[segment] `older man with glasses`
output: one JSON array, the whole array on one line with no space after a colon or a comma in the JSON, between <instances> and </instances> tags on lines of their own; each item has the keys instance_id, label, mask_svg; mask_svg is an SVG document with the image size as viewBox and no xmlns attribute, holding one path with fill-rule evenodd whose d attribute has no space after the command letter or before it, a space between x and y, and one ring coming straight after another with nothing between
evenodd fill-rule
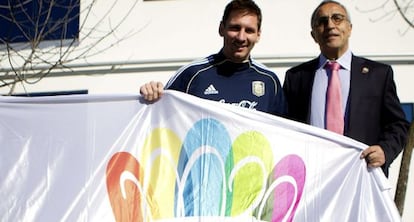
<instances>
[{"instance_id":1,"label":"older man with glasses","mask_svg":"<svg viewBox=\"0 0 414 222\"><path fill-rule=\"evenodd\" d=\"M311 35L320 48L321 53L317 58L299 65L290 69L286 72L285 81L283 86L288 104L288 114L289 118L344 135L365 143L369 146L361 153L361 159L366 159L368 167L381 167L386 176L388 176L388 169L393 160L398 156L405 144L409 125L405 118L396 90L396 86L393 77L393 71L391 66L356 56L349 50L349 39L351 35L352 25L348 11L343 5L336 1L322 1L314 11L311 18Z\"/></svg>"}]
</instances>

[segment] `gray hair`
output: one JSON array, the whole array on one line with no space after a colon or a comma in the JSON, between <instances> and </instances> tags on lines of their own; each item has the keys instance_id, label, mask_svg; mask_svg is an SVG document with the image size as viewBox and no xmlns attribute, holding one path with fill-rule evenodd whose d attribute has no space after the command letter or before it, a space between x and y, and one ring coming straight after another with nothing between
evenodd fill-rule
<instances>
[{"instance_id":1,"label":"gray hair","mask_svg":"<svg viewBox=\"0 0 414 222\"><path fill-rule=\"evenodd\" d=\"M313 28L315 27L315 23L317 18L317 14L322 6L329 3L333 3L338 5L342 8L343 8L346 14L347 19L351 24L351 20L350 15L346 7L342 4L337 1L333 0L324 0L319 4L313 12L311 18L311 28Z\"/></svg>"}]
</instances>

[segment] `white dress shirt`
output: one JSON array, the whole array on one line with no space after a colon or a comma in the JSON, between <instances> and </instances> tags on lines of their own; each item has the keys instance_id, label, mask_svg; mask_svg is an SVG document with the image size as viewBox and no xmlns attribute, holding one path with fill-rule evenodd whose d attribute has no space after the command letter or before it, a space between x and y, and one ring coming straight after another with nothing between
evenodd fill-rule
<instances>
[{"instance_id":1,"label":"white dress shirt","mask_svg":"<svg viewBox=\"0 0 414 222\"><path fill-rule=\"evenodd\" d=\"M310 124L321 128L325 128L325 114L326 94L328 83L328 76L330 73L324 68L325 64L329 61L326 57L321 54L319 57L319 63L317 71L316 69L315 77L312 90L311 101L311 107ZM350 78L351 66L352 54L349 49L346 53L336 60L341 66L339 72L339 76L341 83L342 107L344 115L346 115L346 109L350 86Z\"/></svg>"}]
</instances>

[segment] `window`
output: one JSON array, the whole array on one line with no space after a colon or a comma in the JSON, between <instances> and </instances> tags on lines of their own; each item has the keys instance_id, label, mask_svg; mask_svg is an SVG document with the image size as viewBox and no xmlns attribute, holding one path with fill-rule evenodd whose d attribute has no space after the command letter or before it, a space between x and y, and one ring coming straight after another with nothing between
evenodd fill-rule
<instances>
[{"instance_id":1,"label":"window","mask_svg":"<svg viewBox=\"0 0 414 222\"><path fill-rule=\"evenodd\" d=\"M403 110L405 113L407 121L412 122L414 119L413 120L414 104L412 103L403 103L401 104L403 109Z\"/></svg>"},{"instance_id":2,"label":"window","mask_svg":"<svg viewBox=\"0 0 414 222\"><path fill-rule=\"evenodd\" d=\"M0 0L0 44L11 43L27 42L35 40L57 40L78 39L79 35L79 26L80 0L33 0L29 1L25 0Z\"/></svg>"},{"instance_id":3,"label":"window","mask_svg":"<svg viewBox=\"0 0 414 222\"><path fill-rule=\"evenodd\" d=\"M88 94L88 90L75 90L71 91L62 91L44 92L26 93L17 94L13 94L13 96L28 97L33 97L50 96L68 95L83 94Z\"/></svg>"}]
</instances>

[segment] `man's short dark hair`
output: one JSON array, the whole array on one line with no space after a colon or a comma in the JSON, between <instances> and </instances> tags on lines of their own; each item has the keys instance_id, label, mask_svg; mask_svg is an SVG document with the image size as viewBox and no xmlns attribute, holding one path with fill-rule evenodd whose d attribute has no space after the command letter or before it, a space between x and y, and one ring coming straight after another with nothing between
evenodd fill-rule
<instances>
[{"instance_id":1,"label":"man's short dark hair","mask_svg":"<svg viewBox=\"0 0 414 222\"><path fill-rule=\"evenodd\" d=\"M234 11L244 11L249 14L253 14L257 15L258 21L258 31L261 28L262 16L261 10L256 3L252 0L233 0L229 3L228 3L224 11L224 12L221 23L222 21L223 25L229 18L230 14Z\"/></svg>"}]
</instances>

